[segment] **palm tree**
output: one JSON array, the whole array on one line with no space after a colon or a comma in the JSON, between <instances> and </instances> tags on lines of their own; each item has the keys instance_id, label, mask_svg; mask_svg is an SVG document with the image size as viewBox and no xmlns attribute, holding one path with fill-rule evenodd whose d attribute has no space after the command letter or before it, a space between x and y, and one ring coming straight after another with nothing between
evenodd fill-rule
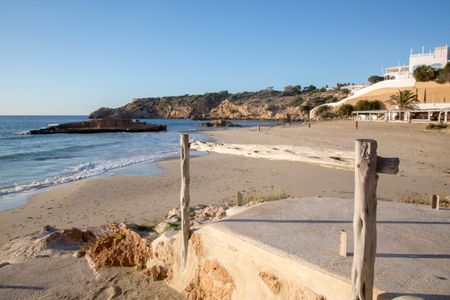
<instances>
[{"instance_id":1,"label":"palm tree","mask_svg":"<svg viewBox=\"0 0 450 300\"><path fill-rule=\"evenodd\" d=\"M391 95L389 102L393 104L397 105L401 112L403 113L408 110L413 109L417 109L418 107L417 103L418 104L419 102L416 95L412 92L408 90L398 90L397 94Z\"/></svg>"}]
</instances>

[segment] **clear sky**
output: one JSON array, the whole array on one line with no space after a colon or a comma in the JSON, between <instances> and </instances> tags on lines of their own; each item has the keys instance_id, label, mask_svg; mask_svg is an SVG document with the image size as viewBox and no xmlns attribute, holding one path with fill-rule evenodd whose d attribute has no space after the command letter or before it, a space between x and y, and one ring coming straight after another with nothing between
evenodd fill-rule
<instances>
[{"instance_id":1,"label":"clear sky","mask_svg":"<svg viewBox=\"0 0 450 300\"><path fill-rule=\"evenodd\" d=\"M137 1L101 0L73 1L66 0L48 1L0 0L0 114L86 114L102 106L115 107L123 105L135 97L189 94L226 90L231 92L260 90L272 85L277 90L291 84L324 86L344 82L365 82L369 75L382 73L380 68L407 62L410 48L418 51L424 46L428 49L450 43L450 1L395 0L379 1L279 1L183 0Z\"/></svg>"}]
</instances>

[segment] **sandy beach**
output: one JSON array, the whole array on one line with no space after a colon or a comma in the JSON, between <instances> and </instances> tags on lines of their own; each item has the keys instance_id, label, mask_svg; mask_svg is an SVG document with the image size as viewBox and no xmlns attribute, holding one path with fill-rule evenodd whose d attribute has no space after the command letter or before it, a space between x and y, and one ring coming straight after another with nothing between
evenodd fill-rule
<instances>
[{"instance_id":1,"label":"sandy beach","mask_svg":"<svg viewBox=\"0 0 450 300\"><path fill-rule=\"evenodd\" d=\"M353 121L316 122L309 128L302 126L262 128L261 133L255 128L215 131L210 133L219 143L305 146L353 152L354 140L358 138L372 138L378 141L378 155L383 156L398 156L400 160L400 172L396 175L381 175L378 187L378 199L395 200L428 198L435 192L444 198L450 194L450 162L448 158L450 139L448 132L429 132L424 130L425 124L360 123L359 129L355 130ZM165 170L164 174L152 176L113 176L84 180L32 196L27 205L0 213L0 244L20 236L32 233L49 224L60 228L97 226L112 222L126 222L142 224L153 224L165 215L169 209L178 205L180 180L178 159L159 162L157 166ZM244 157L235 155L211 153L206 156L191 158L191 201L193 205L203 203L207 204L234 201L237 191L258 196L273 193L284 193L293 197L306 197L310 196L351 198L353 194L353 171L333 169L300 162Z\"/></svg>"}]
</instances>

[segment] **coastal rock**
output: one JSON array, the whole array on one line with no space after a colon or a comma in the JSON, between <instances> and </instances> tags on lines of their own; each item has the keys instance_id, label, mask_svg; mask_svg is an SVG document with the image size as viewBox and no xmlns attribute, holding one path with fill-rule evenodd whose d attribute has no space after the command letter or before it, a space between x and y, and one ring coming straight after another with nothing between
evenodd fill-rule
<instances>
[{"instance_id":1,"label":"coastal rock","mask_svg":"<svg viewBox=\"0 0 450 300\"><path fill-rule=\"evenodd\" d=\"M219 120L214 120L204 123L199 124L199 126L206 127L242 127L239 125L234 124L230 121L222 119L217 119Z\"/></svg>"},{"instance_id":2,"label":"coastal rock","mask_svg":"<svg viewBox=\"0 0 450 300\"><path fill-rule=\"evenodd\" d=\"M168 270L165 268L161 266L153 266L150 268L148 268L144 270L143 274L149 277L154 281L157 281L166 279L168 276Z\"/></svg>"},{"instance_id":3,"label":"coastal rock","mask_svg":"<svg viewBox=\"0 0 450 300\"><path fill-rule=\"evenodd\" d=\"M97 119L93 120L52 125L46 128L28 131L31 134L56 134L60 133L69 134L73 133L84 134L114 132L148 132L163 131L167 129L166 125L147 124L138 120L111 118L106 118L102 119Z\"/></svg>"},{"instance_id":4,"label":"coastal rock","mask_svg":"<svg viewBox=\"0 0 450 300\"><path fill-rule=\"evenodd\" d=\"M233 291L236 287L232 278L226 269L222 266L221 266L217 260L207 260L197 271L192 281L185 288L187 299L231 299Z\"/></svg>"},{"instance_id":5,"label":"coastal rock","mask_svg":"<svg viewBox=\"0 0 450 300\"><path fill-rule=\"evenodd\" d=\"M278 278L278 277L275 276L267 272L259 272L259 276L262 280L270 289L274 294L278 294L281 290L281 284Z\"/></svg>"},{"instance_id":6,"label":"coastal rock","mask_svg":"<svg viewBox=\"0 0 450 300\"><path fill-rule=\"evenodd\" d=\"M111 225L111 235L106 236L97 240L96 244L93 247L89 248L86 254L96 269L105 267L120 266L128 267L137 266L145 266L148 259L152 257L152 253L150 244L147 240L142 238L135 232L127 228L125 224L120 224L119 226Z\"/></svg>"},{"instance_id":7,"label":"coastal rock","mask_svg":"<svg viewBox=\"0 0 450 300\"><path fill-rule=\"evenodd\" d=\"M203 257L205 254L202 242L201 241L200 235L196 233L193 233L191 236L190 240L192 244L192 248L193 248L195 252L198 257Z\"/></svg>"},{"instance_id":8,"label":"coastal rock","mask_svg":"<svg viewBox=\"0 0 450 300\"><path fill-rule=\"evenodd\" d=\"M337 101L347 96L341 91L322 91L314 90L300 93L275 91L271 89L267 89L259 91L231 94L226 91L214 93L208 93L201 95L189 95L147 98L136 98L131 102L119 108L101 108L91 113L89 118L160 118L208 120L215 119L253 119L286 120L288 113L292 120L301 120L308 117L308 111L315 106L330 101Z\"/></svg>"},{"instance_id":9,"label":"coastal rock","mask_svg":"<svg viewBox=\"0 0 450 300\"><path fill-rule=\"evenodd\" d=\"M166 222L164 221L159 223L155 226L154 230L159 234L163 234L162 233L168 230L170 225Z\"/></svg>"},{"instance_id":10,"label":"coastal rock","mask_svg":"<svg viewBox=\"0 0 450 300\"><path fill-rule=\"evenodd\" d=\"M165 233L151 243L153 256L146 262L146 269L143 273L152 277L153 280L161 280L166 279L170 281L172 277L173 273L172 269L175 262L174 255L174 246L177 235L172 235L169 233Z\"/></svg>"},{"instance_id":11,"label":"coastal rock","mask_svg":"<svg viewBox=\"0 0 450 300\"><path fill-rule=\"evenodd\" d=\"M226 212L227 206L207 206L207 207L200 209L196 210L193 212L191 212L191 222L192 226L195 226L215 221L217 221L225 217L226 217Z\"/></svg>"},{"instance_id":12,"label":"coastal rock","mask_svg":"<svg viewBox=\"0 0 450 300\"><path fill-rule=\"evenodd\" d=\"M228 205L203 205L201 204L190 208L189 207L191 223L191 226L196 226L215 221L217 221L227 216L226 211L229 207ZM156 225L154 230L159 234L171 229L175 229L180 227L181 218L181 214L179 208L173 208L168 213L165 220L161 222Z\"/></svg>"}]
</instances>

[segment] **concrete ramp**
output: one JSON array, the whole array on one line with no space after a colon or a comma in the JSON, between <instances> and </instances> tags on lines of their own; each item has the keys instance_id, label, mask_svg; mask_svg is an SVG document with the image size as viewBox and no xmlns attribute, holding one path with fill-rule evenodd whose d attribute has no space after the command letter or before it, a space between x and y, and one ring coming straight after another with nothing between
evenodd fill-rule
<instances>
[{"instance_id":1,"label":"concrete ramp","mask_svg":"<svg viewBox=\"0 0 450 300\"><path fill-rule=\"evenodd\" d=\"M329 299L348 299L350 294L353 241L352 225L353 201L348 199L316 198L303 198L269 202L250 207L230 217L195 231L197 246L191 245L189 264L197 265L200 256L202 260L215 261L226 270L233 283L232 299L245 299L252 295L254 299L315 299L320 296ZM404 295L414 296L425 299L450 299L450 209L433 210L428 206L378 201L378 243L375 267L375 299L389 299ZM338 256L339 242L339 234L342 229L347 231L349 240L347 257ZM186 279L173 283L183 288L190 279ZM200 240L202 253L195 258L198 247Z\"/></svg>"}]
</instances>

